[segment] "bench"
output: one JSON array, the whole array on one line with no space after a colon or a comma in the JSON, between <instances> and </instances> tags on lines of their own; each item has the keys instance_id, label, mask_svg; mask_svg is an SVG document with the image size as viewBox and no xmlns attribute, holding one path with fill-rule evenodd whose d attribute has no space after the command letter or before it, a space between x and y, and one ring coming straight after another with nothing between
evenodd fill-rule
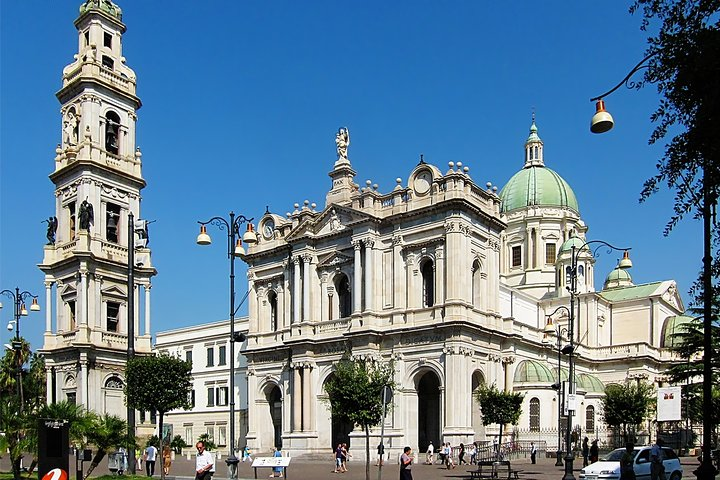
<instances>
[{"instance_id":1,"label":"bench","mask_svg":"<svg viewBox=\"0 0 720 480\"><path fill-rule=\"evenodd\" d=\"M512 478L519 479L520 470L513 470L511 467L510 461L504 460L506 461L482 461L478 462L478 469L469 471L471 480L478 479L478 480L487 479L492 479L507 478L508 480ZM507 477L500 477L500 470L504 470L507 467Z\"/></svg>"},{"instance_id":2,"label":"bench","mask_svg":"<svg viewBox=\"0 0 720 480\"><path fill-rule=\"evenodd\" d=\"M282 477L287 478L287 468L289 465L291 457L256 457L251 465L254 470L254 478L257 479L257 468L275 468L279 467L283 468Z\"/></svg>"}]
</instances>

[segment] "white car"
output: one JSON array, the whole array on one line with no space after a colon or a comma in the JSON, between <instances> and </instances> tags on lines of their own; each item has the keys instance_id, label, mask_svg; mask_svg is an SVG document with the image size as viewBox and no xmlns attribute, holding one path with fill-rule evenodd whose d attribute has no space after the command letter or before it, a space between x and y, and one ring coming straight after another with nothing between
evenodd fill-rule
<instances>
[{"instance_id":1,"label":"white car","mask_svg":"<svg viewBox=\"0 0 720 480\"><path fill-rule=\"evenodd\" d=\"M580 480L616 480L620 478L620 459L625 451L624 448L612 451L596 462L583 468L580 472L579 477ZM636 446L634 449L634 458L633 462L635 475L637 480L650 480L650 452L651 446ZM675 453L671 448L663 447L662 450L663 462L665 469L665 480L681 480L683 472L680 461Z\"/></svg>"}]
</instances>

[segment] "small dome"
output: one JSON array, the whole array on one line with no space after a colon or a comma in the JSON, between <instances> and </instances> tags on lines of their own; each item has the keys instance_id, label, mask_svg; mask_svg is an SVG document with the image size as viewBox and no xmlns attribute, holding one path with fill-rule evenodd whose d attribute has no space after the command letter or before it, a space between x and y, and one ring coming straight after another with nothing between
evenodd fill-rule
<instances>
[{"instance_id":1,"label":"small dome","mask_svg":"<svg viewBox=\"0 0 720 480\"><path fill-rule=\"evenodd\" d=\"M587 392L603 393L605 389L603 382L595 376L590 374L578 374L580 386Z\"/></svg>"},{"instance_id":2,"label":"small dome","mask_svg":"<svg viewBox=\"0 0 720 480\"><path fill-rule=\"evenodd\" d=\"M603 290L607 289L633 286L631 274L625 269L622 269L616 266L607 276L604 283Z\"/></svg>"},{"instance_id":3,"label":"small dome","mask_svg":"<svg viewBox=\"0 0 720 480\"><path fill-rule=\"evenodd\" d=\"M538 165L533 165L525 168L513 176L503 188L500 193L501 207L501 212L504 213L531 206L565 207L579 212L578 202L574 193L570 186L559 174L547 167Z\"/></svg>"},{"instance_id":4,"label":"small dome","mask_svg":"<svg viewBox=\"0 0 720 480\"><path fill-rule=\"evenodd\" d=\"M682 315L672 316L667 317L662 328L660 348L669 348L678 345L681 340L674 335L686 332L686 329L682 326L693 322L693 317Z\"/></svg>"},{"instance_id":5,"label":"small dome","mask_svg":"<svg viewBox=\"0 0 720 480\"><path fill-rule=\"evenodd\" d=\"M554 383L554 376L551 370L547 366L540 362L532 360L524 360L517 365L514 376L514 382L519 383L525 382L532 383Z\"/></svg>"},{"instance_id":6,"label":"small dome","mask_svg":"<svg viewBox=\"0 0 720 480\"><path fill-rule=\"evenodd\" d=\"M574 246L576 250L579 250L584 244L586 249L588 247L585 245L586 241L582 238L576 236L572 236L561 245L558 255L564 252L569 252L572 248Z\"/></svg>"}]
</instances>

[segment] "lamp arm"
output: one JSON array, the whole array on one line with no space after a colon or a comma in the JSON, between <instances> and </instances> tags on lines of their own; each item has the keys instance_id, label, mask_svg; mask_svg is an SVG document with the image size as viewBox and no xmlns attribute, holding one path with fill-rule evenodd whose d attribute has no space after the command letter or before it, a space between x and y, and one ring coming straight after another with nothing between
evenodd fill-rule
<instances>
[{"instance_id":1,"label":"lamp arm","mask_svg":"<svg viewBox=\"0 0 720 480\"><path fill-rule=\"evenodd\" d=\"M642 59L618 84L608 91L596 97L590 99L591 103L600 100L613 93L624 84L630 89L640 89L645 82L629 82L630 78L638 71L644 68L648 68L648 65L645 65L645 62L657 54L660 50L654 50Z\"/></svg>"},{"instance_id":2,"label":"lamp arm","mask_svg":"<svg viewBox=\"0 0 720 480\"><path fill-rule=\"evenodd\" d=\"M216 216L204 222L200 221L196 222L202 225L207 225L209 224L214 225L229 232L230 230L230 226L227 220L221 217Z\"/></svg>"}]
</instances>

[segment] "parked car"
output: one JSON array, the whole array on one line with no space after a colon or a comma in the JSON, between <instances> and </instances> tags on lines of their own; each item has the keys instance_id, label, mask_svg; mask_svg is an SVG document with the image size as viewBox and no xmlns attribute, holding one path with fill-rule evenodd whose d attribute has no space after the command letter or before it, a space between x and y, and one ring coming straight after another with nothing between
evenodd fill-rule
<instances>
[{"instance_id":1,"label":"parked car","mask_svg":"<svg viewBox=\"0 0 720 480\"><path fill-rule=\"evenodd\" d=\"M579 480L615 480L620 478L620 460L626 449L622 448L612 451L596 462L583 468L580 472ZM650 454L651 446L636 446L633 453L634 457L633 462L634 470L637 480L650 480ZM665 470L665 480L681 480L683 471L679 459L676 454L670 447L661 448Z\"/></svg>"}]
</instances>

